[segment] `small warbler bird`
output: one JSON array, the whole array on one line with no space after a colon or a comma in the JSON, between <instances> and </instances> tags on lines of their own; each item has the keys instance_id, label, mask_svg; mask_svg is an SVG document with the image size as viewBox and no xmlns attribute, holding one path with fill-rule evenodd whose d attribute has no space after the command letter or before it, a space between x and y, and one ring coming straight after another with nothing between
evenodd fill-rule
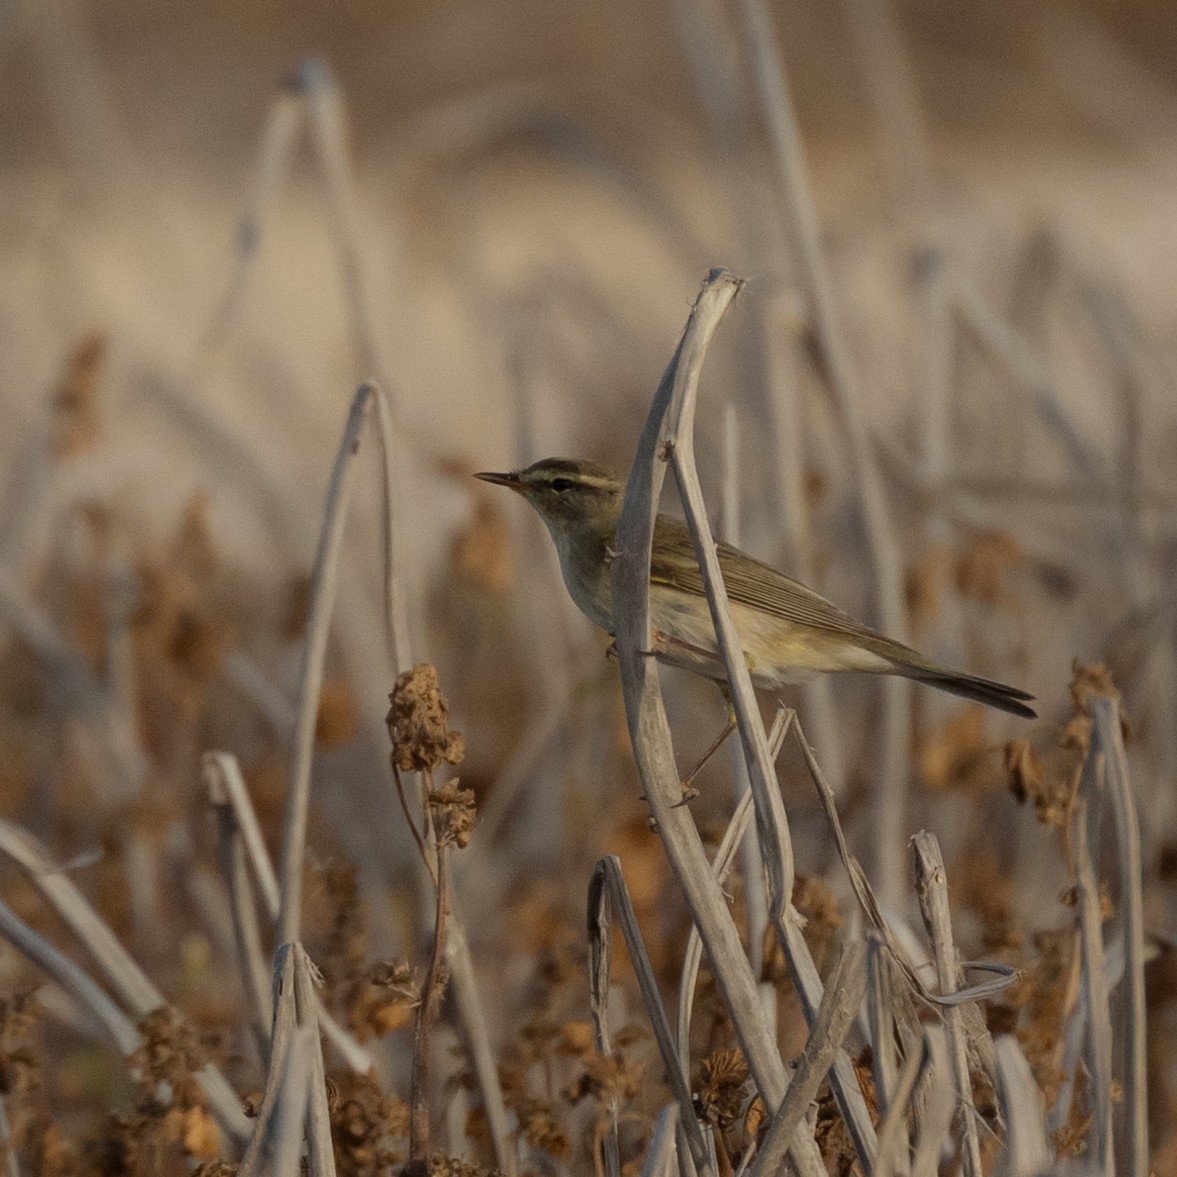
<instances>
[{"instance_id":1,"label":"small warbler bird","mask_svg":"<svg viewBox=\"0 0 1177 1177\"><path fill-rule=\"evenodd\" d=\"M913 649L871 630L807 587L730 545L717 544L719 564L751 677L758 688L770 691L819 673L851 671L903 676L1023 717L1036 717L1026 702L1034 697L1019 689L940 666ZM555 542L566 587L579 609L596 624L612 634L610 556L623 502L624 485L607 470L585 461L549 457L515 473L477 473L479 479L515 490L539 513ZM650 608L654 652L660 660L714 679L726 680L691 535L682 521L659 513L654 530L651 563Z\"/></svg>"}]
</instances>

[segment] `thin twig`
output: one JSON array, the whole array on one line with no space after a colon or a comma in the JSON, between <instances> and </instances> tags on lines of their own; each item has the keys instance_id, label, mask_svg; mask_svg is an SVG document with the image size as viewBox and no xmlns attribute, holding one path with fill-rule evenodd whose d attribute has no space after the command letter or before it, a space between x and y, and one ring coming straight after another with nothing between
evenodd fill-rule
<instances>
[{"instance_id":1,"label":"thin twig","mask_svg":"<svg viewBox=\"0 0 1177 1177\"><path fill-rule=\"evenodd\" d=\"M226 805L231 808L244 851L266 912L272 923L277 921L280 903L277 879L237 760L231 753L209 752L202 757L202 774L214 808ZM351 1070L360 1075L369 1073L373 1066L373 1057L328 1011L317 993L317 1023Z\"/></svg>"}]
</instances>

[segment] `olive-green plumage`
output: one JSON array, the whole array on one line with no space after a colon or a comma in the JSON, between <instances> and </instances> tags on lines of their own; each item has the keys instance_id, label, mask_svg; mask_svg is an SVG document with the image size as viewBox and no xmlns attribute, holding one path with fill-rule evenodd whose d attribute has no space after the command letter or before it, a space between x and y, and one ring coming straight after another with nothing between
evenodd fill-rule
<instances>
[{"instance_id":1,"label":"olive-green plumage","mask_svg":"<svg viewBox=\"0 0 1177 1177\"><path fill-rule=\"evenodd\" d=\"M1036 715L1026 703L1033 696L1016 688L940 666L914 650L868 628L807 587L728 544L716 547L733 617L754 682L768 690L824 672L852 671L901 675L1023 717ZM511 473L482 473L476 477L515 490L539 512L556 544L565 583L576 605L596 624L612 633L610 552L621 510L625 486L606 470L585 461L552 458ZM725 679L691 535L681 521L660 513L655 524L651 561L650 609L655 652L664 661L713 678Z\"/></svg>"}]
</instances>

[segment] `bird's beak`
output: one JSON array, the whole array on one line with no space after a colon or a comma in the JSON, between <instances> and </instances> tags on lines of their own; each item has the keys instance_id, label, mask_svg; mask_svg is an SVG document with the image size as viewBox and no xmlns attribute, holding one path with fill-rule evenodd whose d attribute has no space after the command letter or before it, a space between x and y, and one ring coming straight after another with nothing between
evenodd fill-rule
<instances>
[{"instance_id":1,"label":"bird's beak","mask_svg":"<svg viewBox=\"0 0 1177 1177\"><path fill-rule=\"evenodd\" d=\"M504 486L517 491L522 491L522 483L518 474L511 472L504 473L488 472L475 473L474 477L492 484Z\"/></svg>"}]
</instances>

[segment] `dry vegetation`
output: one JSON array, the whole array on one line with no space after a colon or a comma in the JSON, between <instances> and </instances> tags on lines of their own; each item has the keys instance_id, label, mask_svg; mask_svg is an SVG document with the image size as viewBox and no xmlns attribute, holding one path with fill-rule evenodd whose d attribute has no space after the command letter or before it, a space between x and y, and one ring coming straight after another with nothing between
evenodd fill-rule
<instances>
[{"instance_id":1,"label":"dry vegetation","mask_svg":"<svg viewBox=\"0 0 1177 1177\"><path fill-rule=\"evenodd\" d=\"M0 1139L9 1174L297 1173L727 1174L1177 1173L1177 876L1174 316L1167 280L1177 234L1149 203L1172 186L1176 97L1073 12L1016 18L996 49L980 24L905 8L907 39L878 0L851 0L837 46L806 18L784 56L834 59L861 87L858 130L847 132L847 100L822 108L807 164L773 20L760 0L681 0L639 20L660 63L647 88L624 86L644 65L619 52L603 85L427 86L394 118L378 110L359 43L385 26L356 11L346 96L325 62L307 59L246 119L241 74L224 67L236 130L225 160L165 133L185 118L179 99L134 131L118 112L123 91L151 94L151 64L127 51L129 6L109 5L101 28L61 0L6 16L0 35L31 107L0 176L6 482L0 512ZM724 718L717 695L643 657L642 543L666 473L693 530L716 528L945 661L1034 689L1041 719L1028 724L897 681L820 681L782 701L753 698L742 663L732 669L741 734L703 770L688 805L679 783ZM616 647L609 650L566 603L541 526L467 475L549 453L583 453L634 469L618 543ZM1139 218L1099 237L1107 172L1137 195ZM1037 88L1044 113L1024 139L1008 113ZM1010 154L1038 173L995 181ZM979 92L992 97L988 120L962 113Z\"/></svg>"}]
</instances>

